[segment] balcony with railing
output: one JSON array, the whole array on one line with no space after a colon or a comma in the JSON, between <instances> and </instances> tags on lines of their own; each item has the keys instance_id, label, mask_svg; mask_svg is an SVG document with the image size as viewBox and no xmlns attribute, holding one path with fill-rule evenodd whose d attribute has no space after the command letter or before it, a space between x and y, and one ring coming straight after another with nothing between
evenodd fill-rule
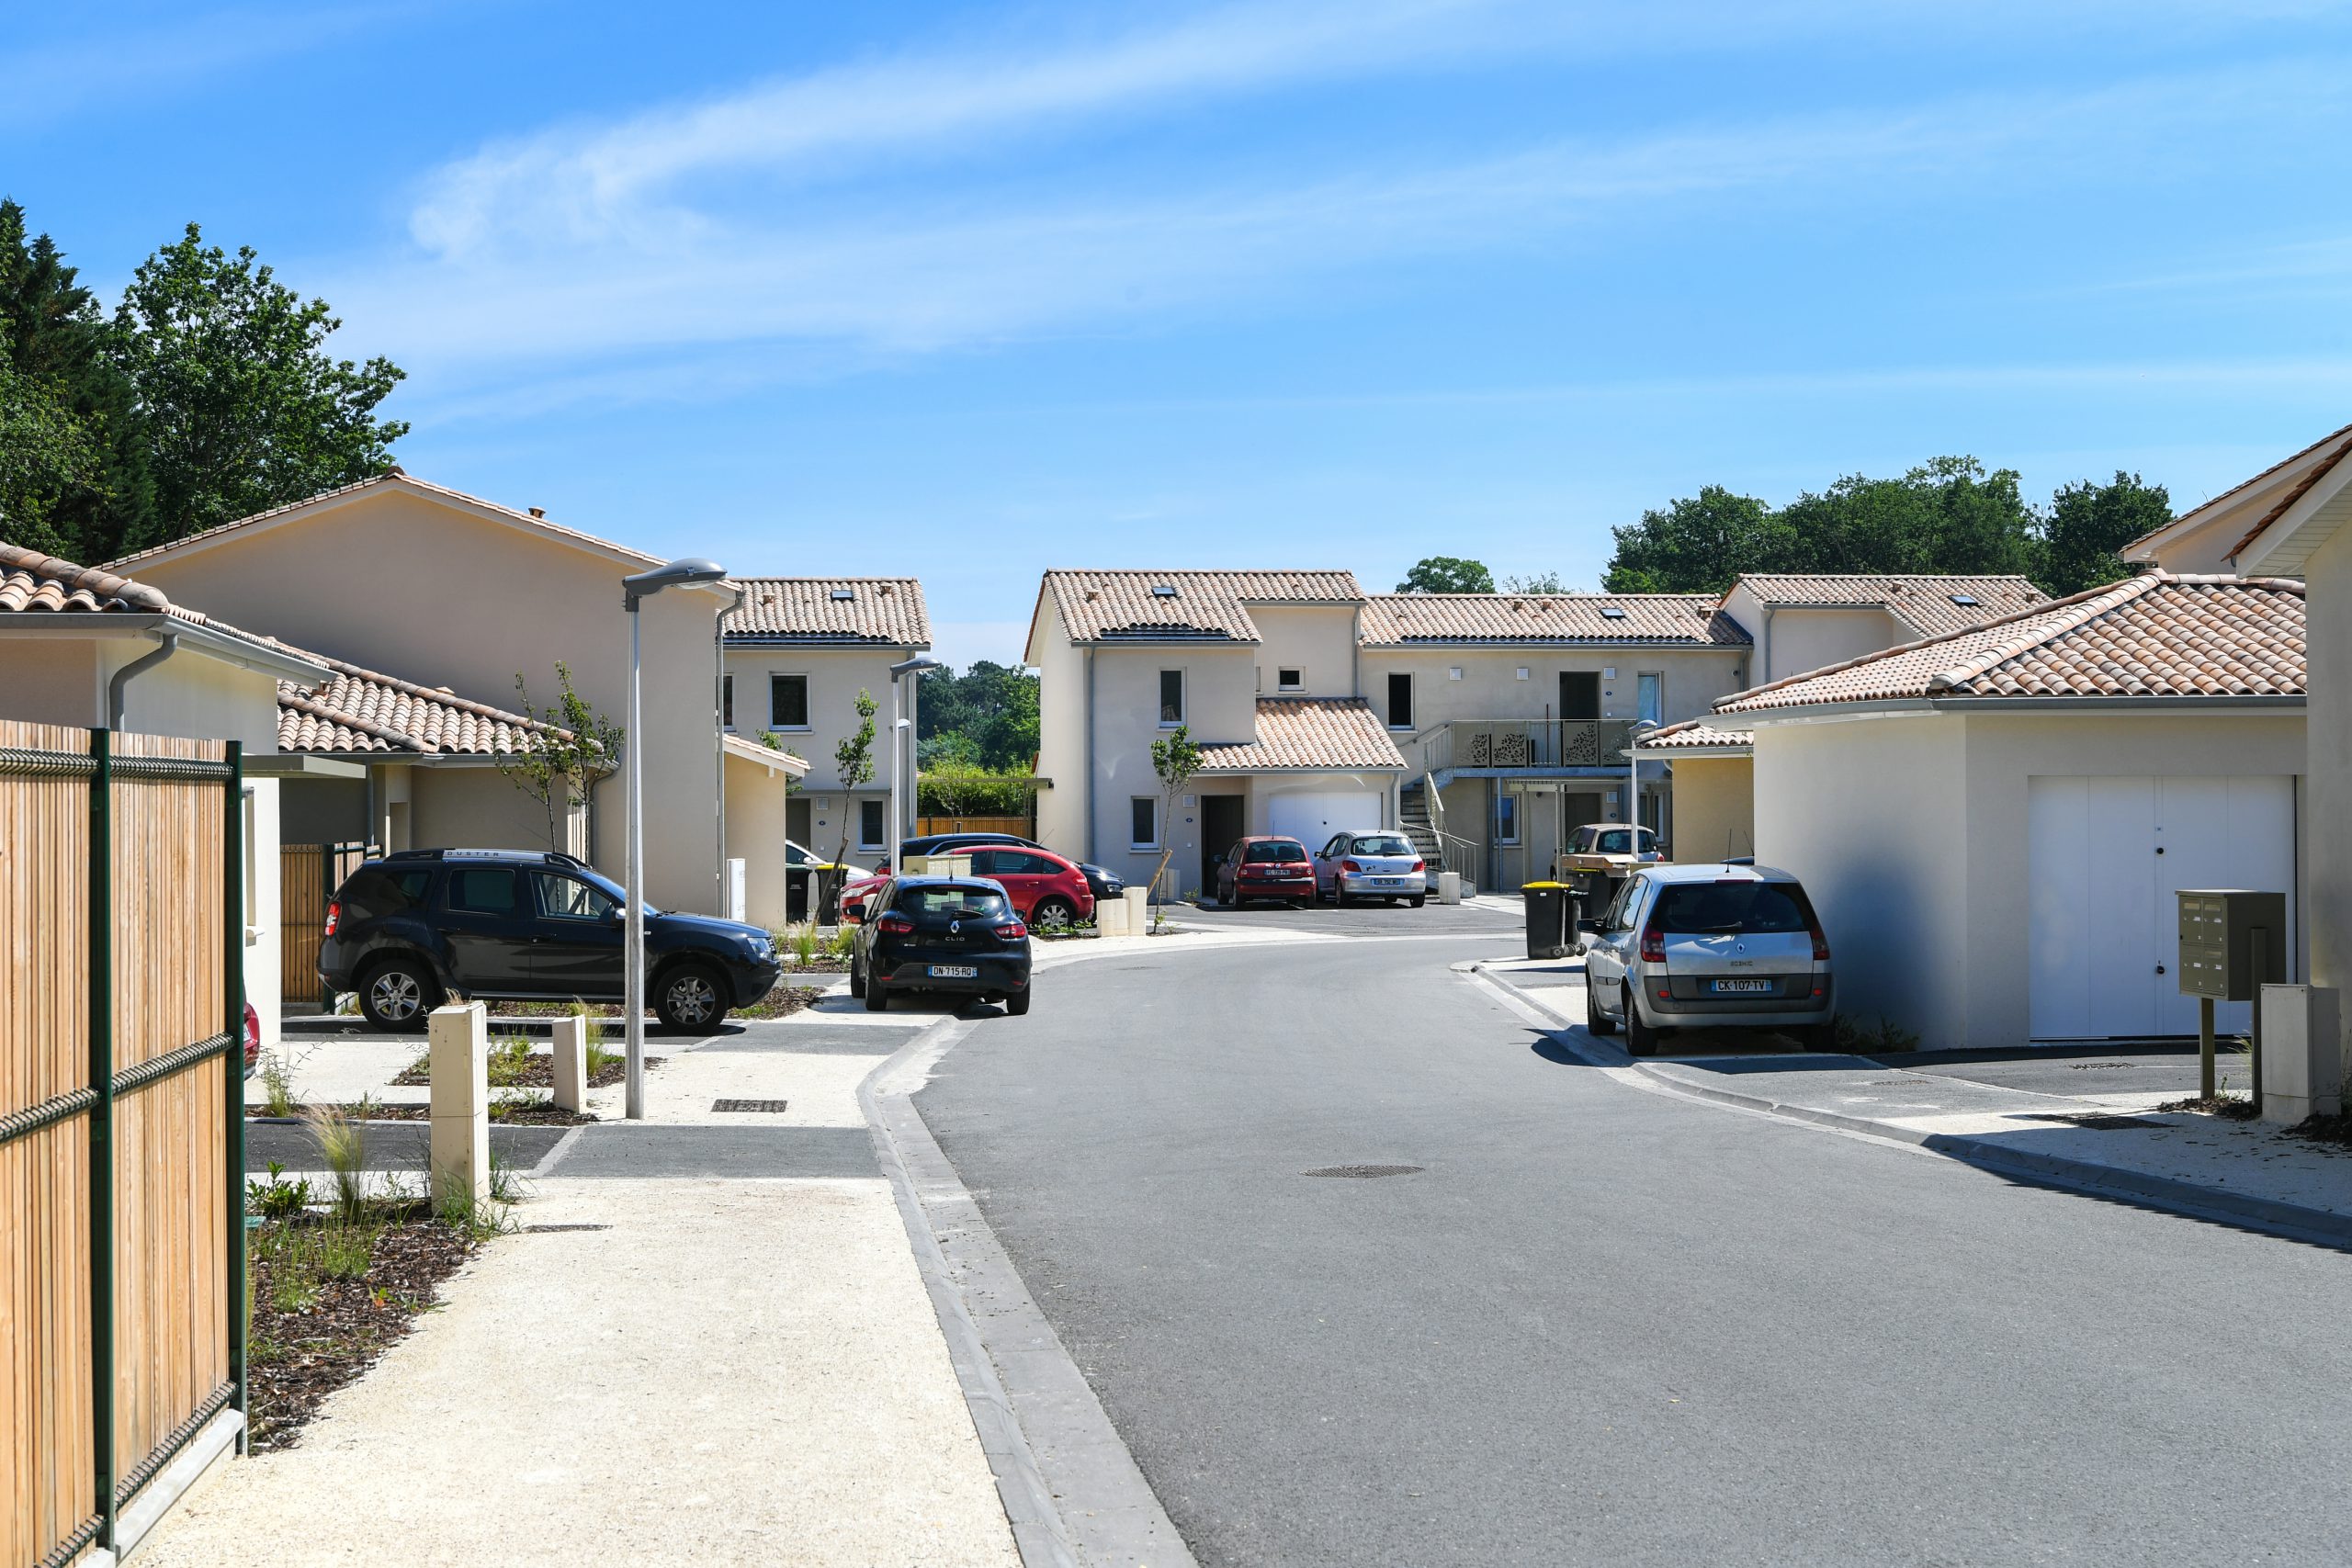
<instances>
[{"instance_id":1,"label":"balcony with railing","mask_svg":"<svg viewBox=\"0 0 2352 1568\"><path fill-rule=\"evenodd\" d=\"M1431 777L1442 783L1453 777L1547 772L1571 776L1577 771L1622 769L1632 721L1579 719L1544 721L1496 720L1449 721L1419 731L1400 746L1411 778Z\"/></svg>"}]
</instances>

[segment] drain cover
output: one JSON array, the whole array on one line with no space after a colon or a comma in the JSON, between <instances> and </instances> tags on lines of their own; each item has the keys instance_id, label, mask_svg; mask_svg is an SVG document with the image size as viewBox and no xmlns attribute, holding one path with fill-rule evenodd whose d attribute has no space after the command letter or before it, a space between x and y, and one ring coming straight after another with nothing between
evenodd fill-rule
<instances>
[{"instance_id":1,"label":"drain cover","mask_svg":"<svg viewBox=\"0 0 2352 1568\"><path fill-rule=\"evenodd\" d=\"M2072 1070L2088 1070L2120 1068L2127 1068L2134 1065L2127 1061L2096 1061L2069 1064Z\"/></svg>"},{"instance_id":2,"label":"drain cover","mask_svg":"<svg viewBox=\"0 0 2352 1568\"><path fill-rule=\"evenodd\" d=\"M1377 1164L1360 1164L1337 1166L1306 1170L1301 1174L1308 1177L1324 1178L1370 1179L1420 1173L1425 1168L1408 1165Z\"/></svg>"},{"instance_id":3,"label":"drain cover","mask_svg":"<svg viewBox=\"0 0 2352 1568\"><path fill-rule=\"evenodd\" d=\"M604 1231L612 1228L608 1224L595 1223L545 1223L528 1224L522 1227L525 1232L530 1234L547 1234Z\"/></svg>"},{"instance_id":4,"label":"drain cover","mask_svg":"<svg viewBox=\"0 0 2352 1568\"><path fill-rule=\"evenodd\" d=\"M782 1113L787 1110L787 1100L780 1099L718 1099L713 1103L712 1109L715 1113Z\"/></svg>"},{"instance_id":5,"label":"drain cover","mask_svg":"<svg viewBox=\"0 0 2352 1568\"><path fill-rule=\"evenodd\" d=\"M2072 1125L2092 1130L2165 1129L2171 1124L2136 1116L2109 1113L2051 1113L2031 1115L2023 1119Z\"/></svg>"}]
</instances>

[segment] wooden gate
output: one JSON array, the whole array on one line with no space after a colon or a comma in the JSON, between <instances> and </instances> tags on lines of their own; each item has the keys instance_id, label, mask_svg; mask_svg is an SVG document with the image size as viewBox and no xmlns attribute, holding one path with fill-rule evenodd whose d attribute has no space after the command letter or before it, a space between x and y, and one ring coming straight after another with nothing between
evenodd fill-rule
<instances>
[{"instance_id":1,"label":"wooden gate","mask_svg":"<svg viewBox=\"0 0 2352 1568\"><path fill-rule=\"evenodd\" d=\"M281 846L281 1001L295 1007L330 1009L334 998L325 995L315 967L324 936L326 910L334 892L365 860L366 846L356 843L290 844Z\"/></svg>"},{"instance_id":2,"label":"wooden gate","mask_svg":"<svg viewBox=\"0 0 2352 1568\"><path fill-rule=\"evenodd\" d=\"M0 1561L51 1565L130 1546L119 1520L178 1453L241 1431L244 1400L243 1045L243 810L239 747L0 721Z\"/></svg>"}]
</instances>

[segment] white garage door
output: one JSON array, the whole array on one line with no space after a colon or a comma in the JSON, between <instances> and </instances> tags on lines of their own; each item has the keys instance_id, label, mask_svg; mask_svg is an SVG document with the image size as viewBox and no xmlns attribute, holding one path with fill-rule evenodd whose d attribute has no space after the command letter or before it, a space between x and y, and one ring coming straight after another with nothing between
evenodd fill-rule
<instances>
[{"instance_id":1,"label":"white garage door","mask_svg":"<svg viewBox=\"0 0 2352 1568\"><path fill-rule=\"evenodd\" d=\"M2286 892L2291 926L2294 906L2293 782L2289 778L2047 777L2030 779L2030 1014L2032 1037L2048 1040L2195 1033L2198 1003L2178 991L2177 891L2186 888L2247 888ZM2245 1004L2222 1004L2218 1010L2222 1030L2248 1028Z\"/></svg>"},{"instance_id":2,"label":"white garage door","mask_svg":"<svg viewBox=\"0 0 2352 1568\"><path fill-rule=\"evenodd\" d=\"M1269 832L1298 838L1311 852L1320 848L1334 833L1375 829L1383 826L1382 797L1377 792L1366 791L1287 794L1272 796L1269 803Z\"/></svg>"}]
</instances>

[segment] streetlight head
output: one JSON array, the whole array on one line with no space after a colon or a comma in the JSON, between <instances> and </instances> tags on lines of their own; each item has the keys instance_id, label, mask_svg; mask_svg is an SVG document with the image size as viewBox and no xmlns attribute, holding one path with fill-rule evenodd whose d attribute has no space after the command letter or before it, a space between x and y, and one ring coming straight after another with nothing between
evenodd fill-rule
<instances>
[{"instance_id":1,"label":"streetlight head","mask_svg":"<svg viewBox=\"0 0 2352 1568\"><path fill-rule=\"evenodd\" d=\"M921 654L888 668L888 672L894 681L909 674L919 674L933 670L946 668L944 662L927 654Z\"/></svg>"},{"instance_id":2,"label":"streetlight head","mask_svg":"<svg viewBox=\"0 0 2352 1568\"><path fill-rule=\"evenodd\" d=\"M634 612L639 601L669 588L717 581L726 577L725 570L716 562L703 558L683 558L651 570L625 578L623 583L626 608Z\"/></svg>"}]
</instances>

